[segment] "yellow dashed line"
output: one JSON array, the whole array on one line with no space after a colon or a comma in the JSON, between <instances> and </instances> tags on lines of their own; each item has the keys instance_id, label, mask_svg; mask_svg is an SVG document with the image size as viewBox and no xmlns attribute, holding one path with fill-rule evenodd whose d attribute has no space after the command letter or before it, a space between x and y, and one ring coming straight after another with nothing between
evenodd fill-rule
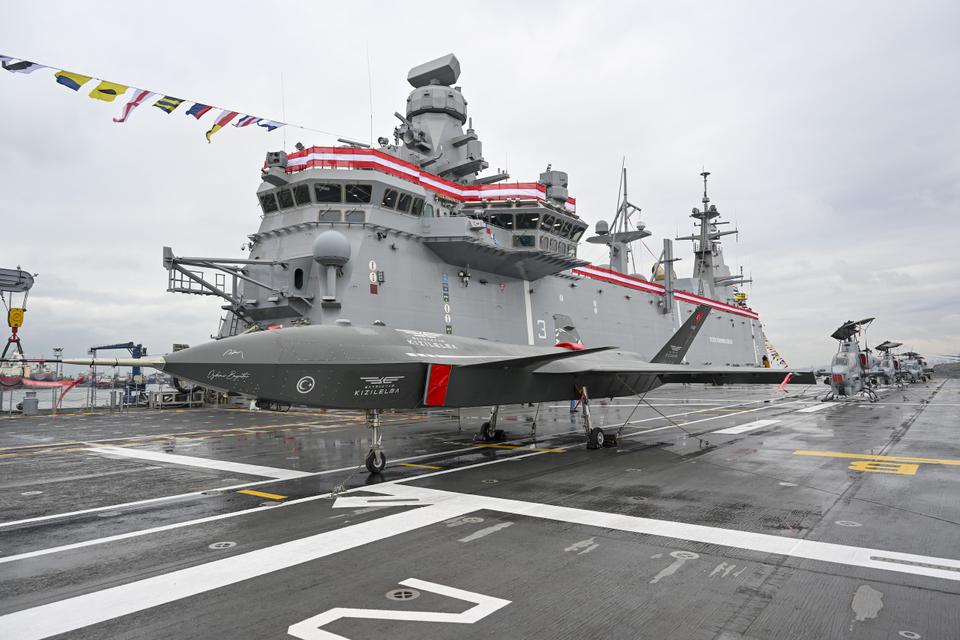
<instances>
[{"instance_id":1,"label":"yellow dashed line","mask_svg":"<svg viewBox=\"0 0 960 640\"><path fill-rule=\"evenodd\" d=\"M960 460L902 456L891 456L837 452L801 450L796 450L793 455L839 458L910 463L919 463L949 465L960 465Z\"/></svg>"},{"instance_id":2,"label":"yellow dashed line","mask_svg":"<svg viewBox=\"0 0 960 640\"><path fill-rule=\"evenodd\" d=\"M399 463L398 466L435 470L439 470L443 469L443 467L431 465L418 464L408 463Z\"/></svg>"},{"instance_id":3,"label":"yellow dashed line","mask_svg":"<svg viewBox=\"0 0 960 640\"><path fill-rule=\"evenodd\" d=\"M506 449L511 450L518 449L522 449L526 451L546 452L553 453L564 453L565 449L552 449L528 447L521 445L491 444L483 443L485 444L475 444L474 446L478 447L500 449Z\"/></svg>"},{"instance_id":4,"label":"yellow dashed line","mask_svg":"<svg viewBox=\"0 0 960 640\"><path fill-rule=\"evenodd\" d=\"M244 489L237 492L243 494L274 500L283 500L287 498L287 496L254 490Z\"/></svg>"}]
</instances>

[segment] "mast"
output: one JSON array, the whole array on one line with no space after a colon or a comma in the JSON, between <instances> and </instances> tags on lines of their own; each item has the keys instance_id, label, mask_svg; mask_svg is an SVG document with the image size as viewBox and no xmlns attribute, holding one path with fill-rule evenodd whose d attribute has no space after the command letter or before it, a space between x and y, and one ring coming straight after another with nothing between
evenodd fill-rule
<instances>
[{"instance_id":1,"label":"mast","mask_svg":"<svg viewBox=\"0 0 960 640\"><path fill-rule=\"evenodd\" d=\"M628 199L627 178L627 170L625 166L621 169L621 188L618 194L618 202L617 211L612 223L608 225L605 220L598 221L596 228L597 235L587 238L587 242L598 244L606 244L609 248L609 268L620 273L629 274L631 248L630 244L635 241L653 235L645 229L645 225L639 217L641 209L630 203ZM637 217L636 222L631 219L635 213Z\"/></svg>"},{"instance_id":2,"label":"mast","mask_svg":"<svg viewBox=\"0 0 960 640\"><path fill-rule=\"evenodd\" d=\"M708 193L708 177L712 174L705 170L700 174L703 179L702 209L693 208L690 217L696 219L695 226L699 229L696 234L675 238L679 240L689 240L694 242L694 251L695 257L693 278L698 281L697 288L698 295L716 298L716 288L747 282L742 275L731 276L726 268L718 275L718 266L723 266L722 249L719 239L724 236L738 233L738 230L719 231L718 226L729 222L716 220L720 215L716 205L711 205Z\"/></svg>"}]
</instances>

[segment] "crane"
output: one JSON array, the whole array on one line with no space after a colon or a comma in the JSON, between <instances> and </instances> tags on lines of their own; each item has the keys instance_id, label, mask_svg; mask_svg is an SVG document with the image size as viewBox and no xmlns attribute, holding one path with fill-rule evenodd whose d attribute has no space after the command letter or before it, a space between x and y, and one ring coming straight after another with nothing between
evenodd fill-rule
<instances>
[{"instance_id":1,"label":"crane","mask_svg":"<svg viewBox=\"0 0 960 640\"><path fill-rule=\"evenodd\" d=\"M132 376L124 385L124 390L125 402L130 403L139 402L143 395L145 394L146 386L143 379L141 367L135 365L132 369ZM109 350L127 350L132 358L140 358L147 355L147 350L142 344L136 343L132 342L121 343L91 347L88 351L89 354L96 357L98 351ZM96 384L96 379L94 376L94 384Z\"/></svg>"}]
</instances>

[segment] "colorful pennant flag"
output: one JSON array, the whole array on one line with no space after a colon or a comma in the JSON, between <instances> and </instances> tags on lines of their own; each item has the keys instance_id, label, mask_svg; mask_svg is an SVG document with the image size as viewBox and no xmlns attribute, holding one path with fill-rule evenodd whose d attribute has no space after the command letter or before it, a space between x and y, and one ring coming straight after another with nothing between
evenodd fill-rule
<instances>
[{"instance_id":1,"label":"colorful pennant flag","mask_svg":"<svg viewBox=\"0 0 960 640\"><path fill-rule=\"evenodd\" d=\"M255 123L261 119L248 115L243 116L234 123L233 126L238 127L245 127Z\"/></svg>"},{"instance_id":2,"label":"colorful pennant flag","mask_svg":"<svg viewBox=\"0 0 960 640\"><path fill-rule=\"evenodd\" d=\"M178 107L184 100L168 96L164 96L153 105L168 113L170 113Z\"/></svg>"},{"instance_id":3,"label":"colorful pennant flag","mask_svg":"<svg viewBox=\"0 0 960 640\"><path fill-rule=\"evenodd\" d=\"M222 110L216 119L212 128L205 133L209 144L211 141L211 137L230 122L235 117L240 114L234 111Z\"/></svg>"},{"instance_id":4,"label":"colorful pennant flag","mask_svg":"<svg viewBox=\"0 0 960 640\"><path fill-rule=\"evenodd\" d=\"M4 69L11 72L28 74L39 69L47 68L46 66L24 60L16 61L15 63L11 57L4 56L1 64Z\"/></svg>"},{"instance_id":5,"label":"colorful pennant flag","mask_svg":"<svg viewBox=\"0 0 960 640\"><path fill-rule=\"evenodd\" d=\"M134 96L124 105L123 110L119 118L113 118L113 121L117 123L122 123L126 121L134 109L138 107L144 102L156 94L148 90L134 89Z\"/></svg>"},{"instance_id":6,"label":"colorful pennant flag","mask_svg":"<svg viewBox=\"0 0 960 640\"><path fill-rule=\"evenodd\" d=\"M278 122L269 120L261 120L257 124L257 126L265 128L269 131L272 131L285 125L285 123Z\"/></svg>"},{"instance_id":7,"label":"colorful pennant flag","mask_svg":"<svg viewBox=\"0 0 960 640\"><path fill-rule=\"evenodd\" d=\"M89 95L92 98L108 102L113 102L117 96L124 94L129 87L106 81L101 81L91 92Z\"/></svg>"},{"instance_id":8,"label":"colorful pennant flag","mask_svg":"<svg viewBox=\"0 0 960 640\"><path fill-rule=\"evenodd\" d=\"M91 79L91 77L75 73L64 71L60 71L55 74L56 82L72 90L77 91L80 87Z\"/></svg>"},{"instance_id":9,"label":"colorful pennant flag","mask_svg":"<svg viewBox=\"0 0 960 640\"><path fill-rule=\"evenodd\" d=\"M187 100L97 79L98 84L88 94L91 98L106 102L114 102L118 96L123 95L131 88L132 95L123 107L122 112L112 120L118 123L126 122L136 108L158 95L163 96L153 104L166 113L171 113ZM225 126L233 122L234 127L241 128L253 125L272 131L287 125L283 122L269 120L249 115L242 115L238 112L222 109L211 128L205 133L209 144L212 140L212 136ZM36 70L51 68L44 65L0 54L0 66L8 72L29 74ZM53 68L56 83L77 92L84 85L91 81L95 77ZM189 101L193 103L185 113L198 120L216 107L197 102ZM232 121L239 116L239 120Z\"/></svg>"},{"instance_id":10,"label":"colorful pennant flag","mask_svg":"<svg viewBox=\"0 0 960 640\"><path fill-rule=\"evenodd\" d=\"M186 115L195 117L198 120L209 111L212 110L213 107L199 103L195 103L186 113Z\"/></svg>"}]
</instances>

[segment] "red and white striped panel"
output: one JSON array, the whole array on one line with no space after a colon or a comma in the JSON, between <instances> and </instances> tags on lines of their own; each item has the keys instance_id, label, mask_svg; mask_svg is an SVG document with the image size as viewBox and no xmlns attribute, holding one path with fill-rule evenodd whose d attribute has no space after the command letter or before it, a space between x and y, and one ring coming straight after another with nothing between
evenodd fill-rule
<instances>
[{"instance_id":1,"label":"red and white striped panel","mask_svg":"<svg viewBox=\"0 0 960 640\"><path fill-rule=\"evenodd\" d=\"M590 265L573 269L574 274L662 296L665 295L665 288L661 285L604 268ZM678 290L674 292L674 297L678 300L698 305L702 304L710 306L715 309L759 321L759 314L748 308L738 307Z\"/></svg>"},{"instance_id":2,"label":"red and white striped panel","mask_svg":"<svg viewBox=\"0 0 960 640\"><path fill-rule=\"evenodd\" d=\"M485 185L460 185L420 169L414 165L377 150L345 147L312 147L289 154L286 171L290 173L310 168L350 168L373 169L411 181L446 197L462 202L487 200L532 199L546 202L546 187L539 183L508 183ZM576 212L576 200L569 197L565 204L565 210Z\"/></svg>"}]
</instances>

